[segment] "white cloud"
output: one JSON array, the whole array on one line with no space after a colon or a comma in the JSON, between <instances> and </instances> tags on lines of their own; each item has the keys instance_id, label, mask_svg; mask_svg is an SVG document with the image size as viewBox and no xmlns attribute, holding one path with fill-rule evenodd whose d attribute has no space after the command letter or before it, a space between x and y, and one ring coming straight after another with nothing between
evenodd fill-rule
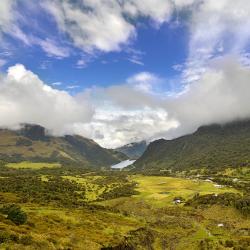
<instances>
[{"instance_id":1,"label":"white cloud","mask_svg":"<svg viewBox=\"0 0 250 250\"><path fill-rule=\"evenodd\" d=\"M128 39L134 35L134 27L124 19L121 8L117 1L95 1L87 0L83 2L79 1L75 3L67 1L55 1L47 1L45 8L51 12L56 20L60 29L64 32L68 33L76 46L82 48L87 51L91 51L95 49L101 50L107 52L115 50L119 50L121 45L127 42Z\"/></svg>"},{"instance_id":2,"label":"white cloud","mask_svg":"<svg viewBox=\"0 0 250 250\"><path fill-rule=\"evenodd\" d=\"M2 33L10 35L15 38L18 39L27 45L31 45L29 39L25 33L20 29L16 21L20 18L20 14L16 9L17 0L1 0L0 9L0 39L2 34Z\"/></svg>"},{"instance_id":3,"label":"white cloud","mask_svg":"<svg viewBox=\"0 0 250 250\"><path fill-rule=\"evenodd\" d=\"M238 57L227 57L212 62L207 70L199 80L189 85L185 92L172 96L157 92L156 86L160 79L150 72L143 72L131 77L122 85L116 85L105 88L95 88L89 89L75 96L71 96L67 92L54 89L43 82L33 73L25 69L23 65L17 65L9 68L7 76L1 76L0 93L0 126L16 127L20 123L24 122L41 124L49 129L53 134L60 135L67 133L76 133L94 139L103 146L110 147L116 147L128 143L145 139L150 140L161 138L171 138L192 132L200 126L205 124L230 122L235 119L244 119L250 117L250 87L249 83L250 75L250 68L241 65ZM150 88L137 88L142 83L150 84ZM164 80L160 78L161 84Z\"/></svg>"},{"instance_id":4,"label":"white cloud","mask_svg":"<svg viewBox=\"0 0 250 250\"><path fill-rule=\"evenodd\" d=\"M165 104L165 107L168 111L170 117L176 119L180 124L179 128L175 131L171 131L172 135L176 136L192 132L200 126L213 123L224 123L239 119L246 119L250 118L250 86L249 82L250 76L250 71L249 67L242 66L238 58L234 57L226 57L212 62L209 69L203 74L200 80L191 84L186 92L172 100L168 100Z\"/></svg>"},{"instance_id":5,"label":"white cloud","mask_svg":"<svg viewBox=\"0 0 250 250\"><path fill-rule=\"evenodd\" d=\"M43 40L37 39L34 40L36 41L35 43L41 46L41 47L46 53L49 57L55 57L59 59L61 59L69 56L70 54L70 52L68 48L67 47L63 47L59 45L54 41L50 39L46 38L48 39Z\"/></svg>"},{"instance_id":6,"label":"white cloud","mask_svg":"<svg viewBox=\"0 0 250 250\"><path fill-rule=\"evenodd\" d=\"M173 1L167 0L147 0L143 1L135 0L122 1L114 0L103 1L99 0L70 1L66 0L45 0L36 5L32 3L24 3L23 7L27 9L27 11L36 13L41 6L54 17L60 30L68 35L76 46L87 52L92 52L97 49L105 52L116 51L120 50L123 45L129 43L132 39L136 37L136 28L135 21L141 16L150 18L155 23L160 25L164 22L169 20L174 9ZM20 40L28 46L33 45L32 40L32 35L23 31L20 24L29 24L28 20L15 6L16 0L2 0L0 8L0 30ZM62 56L62 51L52 42L47 39L39 43L46 53L64 58L65 51ZM142 62L133 57L131 61ZM47 35L51 38L51 33Z\"/></svg>"},{"instance_id":7,"label":"white cloud","mask_svg":"<svg viewBox=\"0 0 250 250\"><path fill-rule=\"evenodd\" d=\"M154 21L158 23L162 23L166 21L168 21L172 14L173 9L173 5L171 1L165 0L143 0L145 1L137 0L127 0L129 1L125 1L124 7L124 11L134 17L142 16L146 16L151 18Z\"/></svg>"},{"instance_id":8,"label":"white cloud","mask_svg":"<svg viewBox=\"0 0 250 250\"><path fill-rule=\"evenodd\" d=\"M87 52L92 53L96 50L107 52L120 50L124 44L128 44L136 35L136 20L140 17L149 17L156 26L168 21L174 11L188 11L187 24L190 30L189 50L186 62L173 68L181 73L182 83L187 85L176 95L175 86L171 88L169 81L149 72L141 72L131 77L121 85L116 85L105 88L93 88L73 97L66 92L53 89L43 82L33 73L19 65L10 68L7 75L1 77L0 90L0 126L13 126L25 122L38 123L49 128L54 134L75 133L90 137L105 146L112 147L117 146L137 140L157 138L161 136L169 138L191 132L201 125L219 122L226 122L236 119L250 118L250 87L249 82L250 76L248 47L250 39L250 6L247 0L232 1L228 0L176 0L172 1L164 0L147 0L143 1L135 0L122 1L110 0L105 1L95 0L74 1L62 0L43 1L46 9L53 15L60 30L68 35L76 46ZM58 43L50 38L39 41L23 32L14 21L14 16L11 7L15 1L2 0L0 7L0 30L5 33L9 33L27 45L39 45L48 55L62 58L68 56L70 52ZM142 64L143 53L134 51L127 51L128 58L132 63ZM80 59L77 63L77 67L85 67L86 60ZM67 85L70 91L79 86ZM175 94L171 95L164 90L169 89ZM228 54L234 54L229 58Z\"/></svg>"},{"instance_id":9,"label":"white cloud","mask_svg":"<svg viewBox=\"0 0 250 250\"><path fill-rule=\"evenodd\" d=\"M141 65L139 66L144 66L144 63L141 61L137 59L133 58L128 58L128 62L129 61L134 64Z\"/></svg>"},{"instance_id":10,"label":"white cloud","mask_svg":"<svg viewBox=\"0 0 250 250\"><path fill-rule=\"evenodd\" d=\"M169 20L174 9L173 1L167 0L149 0L141 1L137 0L119 1L115 0L101 1L100 0L68 1L53 0L51 1L47 1L42 5L46 10L54 16L60 30L68 34L71 38L76 46L88 52L92 52L97 49L106 52L121 50L122 45L129 43L136 35L136 25L129 21L129 18L135 20L141 16L150 18L155 23L159 25ZM132 58L132 61L141 63L139 59Z\"/></svg>"},{"instance_id":11,"label":"white cloud","mask_svg":"<svg viewBox=\"0 0 250 250\"><path fill-rule=\"evenodd\" d=\"M43 51L50 57L60 58L59 59L67 57L70 55L70 51L68 47L63 46L58 43L50 38L42 39L33 36L32 31L32 25L30 25L31 20L27 20L27 17L21 13L18 9L18 0L1 0L0 9L0 40L4 33L20 41L27 46L31 46L36 45L40 46ZM28 22L30 28L25 31L21 28L23 23L27 25ZM23 7L27 6L25 2ZM32 11L32 8L28 10L28 11ZM29 3L32 4L34 3Z\"/></svg>"},{"instance_id":12,"label":"white cloud","mask_svg":"<svg viewBox=\"0 0 250 250\"><path fill-rule=\"evenodd\" d=\"M13 19L12 10L12 8L15 2L15 0L1 0L0 9L0 31L6 31L10 25Z\"/></svg>"},{"instance_id":13,"label":"white cloud","mask_svg":"<svg viewBox=\"0 0 250 250\"><path fill-rule=\"evenodd\" d=\"M131 48L128 48L127 47L126 52L128 55L128 61L129 61L134 64L141 65L139 66L144 66L143 57L145 54L145 53L139 50Z\"/></svg>"},{"instance_id":14,"label":"white cloud","mask_svg":"<svg viewBox=\"0 0 250 250\"><path fill-rule=\"evenodd\" d=\"M54 86L61 86L62 84L62 82L55 82L50 85Z\"/></svg>"},{"instance_id":15,"label":"white cloud","mask_svg":"<svg viewBox=\"0 0 250 250\"><path fill-rule=\"evenodd\" d=\"M154 76L145 72L130 78L126 84L102 89L97 89L93 88L75 96L71 96L67 92L54 89L40 80L37 75L27 70L23 65L19 64L8 69L7 75L1 77L0 92L0 126L15 128L21 123L35 123L46 127L53 135L62 135L68 133L72 134L77 133L95 140L105 147L115 147L137 140L148 138L159 133L178 126L178 122L168 117L167 111L162 108L151 96L132 86L134 77L134 81L154 81ZM120 97L124 94L132 99L127 98L121 99ZM69 86L70 90L78 86ZM61 83L54 83L55 87Z\"/></svg>"},{"instance_id":16,"label":"white cloud","mask_svg":"<svg viewBox=\"0 0 250 250\"><path fill-rule=\"evenodd\" d=\"M102 146L115 148L134 141L139 141L145 138L151 138L152 135L156 136L160 132L164 132L172 128L176 128L179 124L174 120L169 119L166 111L160 108L155 108L157 109L147 107L137 110L132 110L124 109L117 107L113 106L109 107L106 106L105 108L101 107L97 107L96 112L91 123L82 125L83 124L76 124L75 128L74 128L77 133L82 134L83 132L87 132L89 136L102 145Z\"/></svg>"},{"instance_id":17,"label":"white cloud","mask_svg":"<svg viewBox=\"0 0 250 250\"><path fill-rule=\"evenodd\" d=\"M112 86L105 89L93 89L92 100L96 108L96 113L91 122L83 127L78 124L78 131L89 131L89 135L101 144L110 147L116 146L131 142L145 139L152 140L163 137L169 139L189 133L193 132L200 126L213 123L224 123L239 119L245 119L250 118L250 86L249 82L250 76L250 68L242 65L238 57L231 56L212 61L209 67L199 80L193 82L183 92L178 95L167 95L163 93L159 96L152 87L149 92L147 88L136 88L137 83L145 81L154 86L155 76L147 72L143 72L130 78L126 83L122 85Z\"/></svg>"},{"instance_id":18,"label":"white cloud","mask_svg":"<svg viewBox=\"0 0 250 250\"><path fill-rule=\"evenodd\" d=\"M209 66L209 62L214 58L220 56L224 56L228 54L232 54L239 55L246 50L250 42L250 32L249 28L250 22L250 6L248 0L231 1L229 0L208 0L204 1L196 0L190 9L191 13L188 23L190 31L189 54L183 70L183 81L188 83L196 81L200 78ZM176 4L179 1L175 0Z\"/></svg>"},{"instance_id":19,"label":"white cloud","mask_svg":"<svg viewBox=\"0 0 250 250\"><path fill-rule=\"evenodd\" d=\"M68 89L75 89L81 87L78 85L69 85L65 88Z\"/></svg>"},{"instance_id":20,"label":"white cloud","mask_svg":"<svg viewBox=\"0 0 250 250\"><path fill-rule=\"evenodd\" d=\"M217 52L225 54L228 50L237 52L242 50L249 43L250 33L249 29L250 19L250 6L247 0L240 0L236 1L226 0L219 1L215 0L146 0L142 1L138 0L129 0L125 1L111 0L104 1L98 0L71 1L67 0L43 0L35 7L28 9L28 4L24 5L29 11L42 7L54 17L59 28L63 33L68 35L75 45L85 51L94 53L95 49L107 52L120 50L124 44L130 43L131 39L136 38L136 23L140 17L146 17L151 19L155 23L159 25L170 20L174 12L190 11L186 21L190 30L189 53L189 60L205 62ZM27 23L27 18L21 14L15 6L16 0L2 0L0 8L0 30L13 36L30 46L34 44L31 34L25 33L20 27L20 23ZM60 58L68 56L69 52L59 43L48 38L39 43L42 49L50 56L54 55ZM127 58L132 62L141 65L143 64L141 58L133 57ZM47 35L51 38L51 33Z\"/></svg>"},{"instance_id":21,"label":"white cloud","mask_svg":"<svg viewBox=\"0 0 250 250\"><path fill-rule=\"evenodd\" d=\"M87 67L87 62L85 60L81 59L77 61L76 66L78 69L82 69Z\"/></svg>"},{"instance_id":22,"label":"white cloud","mask_svg":"<svg viewBox=\"0 0 250 250\"><path fill-rule=\"evenodd\" d=\"M66 127L69 127L78 122L84 123L90 121L93 114L93 110L84 95L82 98L73 97L66 92L57 90L52 88L40 80L37 75L27 70L24 66L19 64L9 68L7 76L1 76L0 93L0 126L16 127L20 123L33 123L40 124L48 128L53 134L60 134L64 133Z\"/></svg>"},{"instance_id":23,"label":"white cloud","mask_svg":"<svg viewBox=\"0 0 250 250\"><path fill-rule=\"evenodd\" d=\"M134 89L147 93L151 93L156 91L154 90L157 84L161 82L161 79L155 75L151 73L147 72L141 72L129 78L127 81Z\"/></svg>"}]
</instances>

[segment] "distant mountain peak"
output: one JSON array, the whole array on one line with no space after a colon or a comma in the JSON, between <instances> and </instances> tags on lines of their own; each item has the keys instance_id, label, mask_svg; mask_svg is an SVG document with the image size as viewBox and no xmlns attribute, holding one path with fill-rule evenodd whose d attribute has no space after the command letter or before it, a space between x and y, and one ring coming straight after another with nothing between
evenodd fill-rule
<instances>
[{"instance_id":1,"label":"distant mountain peak","mask_svg":"<svg viewBox=\"0 0 250 250\"><path fill-rule=\"evenodd\" d=\"M145 141L139 141L141 142L136 142L130 143L116 149L115 150L115 151L120 152L126 155L131 159L136 159L140 157L143 154L147 147L147 142Z\"/></svg>"}]
</instances>

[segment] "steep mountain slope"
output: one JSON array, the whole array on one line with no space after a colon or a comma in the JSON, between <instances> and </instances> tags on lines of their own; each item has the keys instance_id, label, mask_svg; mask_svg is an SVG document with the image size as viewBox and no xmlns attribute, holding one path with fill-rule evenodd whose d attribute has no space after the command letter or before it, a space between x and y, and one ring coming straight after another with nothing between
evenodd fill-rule
<instances>
[{"instance_id":1,"label":"steep mountain slope","mask_svg":"<svg viewBox=\"0 0 250 250\"><path fill-rule=\"evenodd\" d=\"M217 169L218 168L230 167L250 165L250 120L246 121L234 122L223 125L213 125L200 127L195 133L171 140L165 140L163 139L155 141L150 144L145 152L135 163L137 169L174 169L178 170L190 168L198 168L205 167Z\"/></svg>"},{"instance_id":2,"label":"steep mountain slope","mask_svg":"<svg viewBox=\"0 0 250 250\"><path fill-rule=\"evenodd\" d=\"M22 161L47 162L61 162L73 164L75 163L79 164L79 163L87 165L104 166L109 166L126 159L126 156L113 150L105 149L100 146L92 140L75 135L74 136L68 135L61 137L50 136L46 134L46 129L38 125L32 125L26 124L23 128L17 131L7 130L9 129L0 129L0 159L10 162Z\"/></svg>"},{"instance_id":3,"label":"steep mountain slope","mask_svg":"<svg viewBox=\"0 0 250 250\"><path fill-rule=\"evenodd\" d=\"M122 153L126 155L131 159L138 159L145 151L147 147L147 145L146 141L140 141L142 142L137 142L125 145L116 149L115 150Z\"/></svg>"}]
</instances>

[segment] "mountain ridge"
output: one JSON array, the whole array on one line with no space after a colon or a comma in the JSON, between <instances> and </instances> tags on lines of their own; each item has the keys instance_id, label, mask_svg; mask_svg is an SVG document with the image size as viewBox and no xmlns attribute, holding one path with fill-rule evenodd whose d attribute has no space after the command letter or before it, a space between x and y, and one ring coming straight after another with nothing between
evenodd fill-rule
<instances>
[{"instance_id":1,"label":"mountain ridge","mask_svg":"<svg viewBox=\"0 0 250 250\"><path fill-rule=\"evenodd\" d=\"M250 165L250 120L246 120L242 121L236 121L225 124L212 124L199 127L193 134L186 135L170 140L160 139L150 143L143 155L135 162L136 169L171 169L180 170L192 168L200 168L204 167L211 168L217 168L232 167L246 165Z\"/></svg>"},{"instance_id":2,"label":"mountain ridge","mask_svg":"<svg viewBox=\"0 0 250 250\"><path fill-rule=\"evenodd\" d=\"M72 164L78 164L98 166L110 166L128 158L121 153L108 149L103 148L92 140L78 135L52 136L48 134L46 129L40 125L32 124L24 124L20 130L0 129L0 159L9 162L31 161L34 162L58 162Z\"/></svg>"}]
</instances>

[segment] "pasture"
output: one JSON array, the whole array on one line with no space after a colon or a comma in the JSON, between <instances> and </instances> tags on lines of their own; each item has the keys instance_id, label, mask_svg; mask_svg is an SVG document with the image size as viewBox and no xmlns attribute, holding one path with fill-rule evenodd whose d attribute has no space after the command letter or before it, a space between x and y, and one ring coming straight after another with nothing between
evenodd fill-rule
<instances>
[{"instance_id":1,"label":"pasture","mask_svg":"<svg viewBox=\"0 0 250 250\"><path fill-rule=\"evenodd\" d=\"M186 200L192 198L195 194L199 193L201 195L210 194L212 193L217 194L229 192L239 192L234 189L227 187L223 187L216 186L216 183L203 181L204 180L193 180L189 179L168 177L154 176L143 176L138 175L129 177L138 184L136 189L140 194L135 197L141 199L153 205L160 207L166 206L173 205L173 199L177 197L181 197Z\"/></svg>"}]
</instances>

